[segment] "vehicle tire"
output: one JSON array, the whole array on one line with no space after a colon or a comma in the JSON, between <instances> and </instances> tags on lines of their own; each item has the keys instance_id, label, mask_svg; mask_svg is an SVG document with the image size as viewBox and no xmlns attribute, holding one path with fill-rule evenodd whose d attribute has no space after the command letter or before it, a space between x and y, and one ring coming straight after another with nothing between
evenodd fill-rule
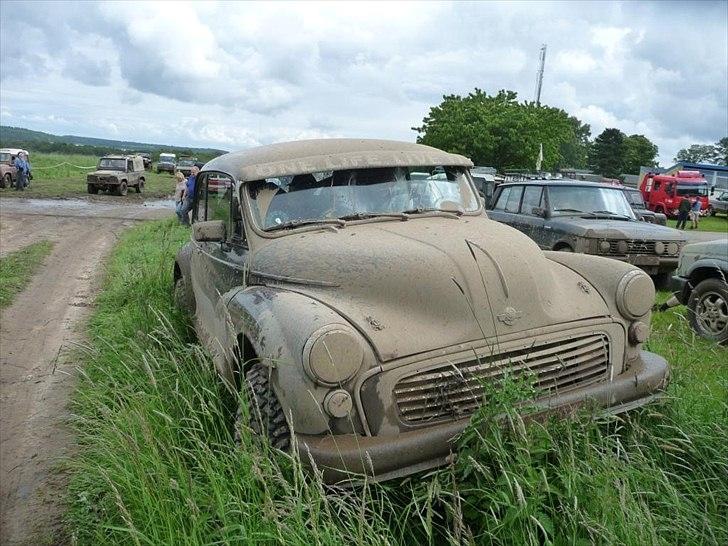
<instances>
[{"instance_id":1,"label":"vehicle tire","mask_svg":"<svg viewBox=\"0 0 728 546\"><path fill-rule=\"evenodd\" d=\"M117 189L118 195L125 196L127 195L128 189L127 184L124 180L118 185Z\"/></svg>"},{"instance_id":2,"label":"vehicle tire","mask_svg":"<svg viewBox=\"0 0 728 546\"><path fill-rule=\"evenodd\" d=\"M652 276L653 283L656 290L668 290L671 280L671 273L667 272L668 273L659 273Z\"/></svg>"},{"instance_id":3,"label":"vehicle tire","mask_svg":"<svg viewBox=\"0 0 728 546\"><path fill-rule=\"evenodd\" d=\"M4 175L0 181L0 188L8 188L12 187L12 177L10 173L8 173Z\"/></svg>"},{"instance_id":4,"label":"vehicle tire","mask_svg":"<svg viewBox=\"0 0 728 546\"><path fill-rule=\"evenodd\" d=\"M87 184L87 192L90 194L98 194L99 190L99 188L94 184Z\"/></svg>"},{"instance_id":5,"label":"vehicle tire","mask_svg":"<svg viewBox=\"0 0 728 546\"><path fill-rule=\"evenodd\" d=\"M144 181L142 180L141 179L135 187L136 193L142 193L142 191L144 187Z\"/></svg>"},{"instance_id":6,"label":"vehicle tire","mask_svg":"<svg viewBox=\"0 0 728 546\"><path fill-rule=\"evenodd\" d=\"M568 252L573 253L574 251L572 247L568 245L559 245L561 246L557 246L554 250L564 252Z\"/></svg>"},{"instance_id":7,"label":"vehicle tire","mask_svg":"<svg viewBox=\"0 0 728 546\"><path fill-rule=\"evenodd\" d=\"M711 206L709 206L708 210L708 214L711 216L716 216L716 210Z\"/></svg>"},{"instance_id":8,"label":"vehicle tire","mask_svg":"<svg viewBox=\"0 0 728 546\"><path fill-rule=\"evenodd\" d=\"M702 281L695 287L690 295L688 303L689 315L689 320L692 328L702 337L713 340L724 345L728 342L728 285L722 278L709 278Z\"/></svg>"},{"instance_id":9,"label":"vehicle tire","mask_svg":"<svg viewBox=\"0 0 728 546\"><path fill-rule=\"evenodd\" d=\"M187 280L182 276L175 281L173 295L175 305L185 313L191 316L195 313L195 309L193 296L189 290Z\"/></svg>"},{"instance_id":10,"label":"vehicle tire","mask_svg":"<svg viewBox=\"0 0 728 546\"><path fill-rule=\"evenodd\" d=\"M256 435L266 439L271 446L282 451L288 451L290 447L290 430L282 407L276 395L270 385L269 378L270 368L257 361L246 371L243 386L250 406L249 411L248 425ZM235 439L237 444L241 444L241 430L245 425L242 404L237 411L235 427Z\"/></svg>"}]
</instances>

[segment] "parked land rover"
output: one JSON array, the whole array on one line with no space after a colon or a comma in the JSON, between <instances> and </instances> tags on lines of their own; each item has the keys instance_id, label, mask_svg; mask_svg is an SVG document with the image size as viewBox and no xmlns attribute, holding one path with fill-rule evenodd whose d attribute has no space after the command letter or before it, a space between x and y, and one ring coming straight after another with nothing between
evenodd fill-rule
<instances>
[{"instance_id":1,"label":"parked land rover","mask_svg":"<svg viewBox=\"0 0 728 546\"><path fill-rule=\"evenodd\" d=\"M665 226L667 223L667 219L666 215L661 213L650 210L647 207L641 192L635 188L621 187L636 217L641 220L647 222Z\"/></svg>"},{"instance_id":2,"label":"parked land rover","mask_svg":"<svg viewBox=\"0 0 728 546\"><path fill-rule=\"evenodd\" d=\"M177 171L181 172L185 177L190 177L192 167L196 164L198 158L186 157L181 157L178 162L176 167Z\"/></svg>"},{"instance_id":3,"label":"parked land rover","mask_svg":"<svg viewBox=\"0 0 728 546\"><path fill-rule=\"evenodd\" d=\"M711 216L715 216L718 214L728 214L728 190L718 190L711 195L709 201L709 205L708 212Z\"/></svg>"},{"instance_id":4,"label":"parked land rover","mask_svg":"<svg viewBox=\"0 0 728 546\"><path fill-rule=\"evenodd\" d=\"M100 191L108 191L117 195L126 195L129 187L134 187L137 193L141 193L145 183L145 171L142 156L107 156L100 159L96 170L87 175L87 191L91 194L96 194Z\"/></svg>"},{"instance_id":5,"label":"parked land rover","mask_svg":"<svg viewBox=\"0 0 728 546\"><path fill-rule=\"evenodd\" d=\"M158 174L162 172L168 172L174 174L176 167L176 154L168 153L160 153L159 158L157 164L156 171Z\"/></svg>"},{"instance_id":6,"label":"parked land rover","mask_svg":"<svg viewBox=\"0 0 728 546\"><path fill-rule=\"evenodd\" d=\"M176 302L192 314L198 335L211 353L217 369L228 387L247 389L251 406L249 427L267 436L275 448L290 449L293 430L304 462L314 461L329 483L363 473L372 473L380 480L408 474L446 463L455 439L481 402L484 381L496 385L507 375L531 379L540 391L533 403L544 410L564 412L586 403L610 412L622 412L651 401L664 387L669 369L665 359L644 350L655 292L651 279L639 268L602 257L543 251L527 236L487 217L468 170L473 165L468 159L423 145L377 140L332 139L283 143L226 154L206 163L197 180L191 241L180 250L174 265Z\"/></svg>"},{"instance_id":7,"label":"parked land rover","mask_svg":"<svg viewBox=\"0 0 728 546\"><path fill-rule=\"evenodd\" d=\"M677 267L679 253L686 240L685 235L676 229L638 221L621 188L597 183L547 180L532 180L526 182L501 185L496 192L492 207L488 213L491 218L516 228L532 238L541 249L600 255L638 266L649 274L659 276L659 284L669 282L669 273Z\"/></svg>"}]
</instances>

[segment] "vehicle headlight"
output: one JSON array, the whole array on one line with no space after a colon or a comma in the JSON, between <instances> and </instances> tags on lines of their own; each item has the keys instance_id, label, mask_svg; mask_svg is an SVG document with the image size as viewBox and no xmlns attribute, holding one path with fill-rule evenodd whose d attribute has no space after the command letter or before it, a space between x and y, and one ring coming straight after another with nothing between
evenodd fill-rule
<instances>
[{"instance_id":1,"label":"vehicle headlight","mask_svg":"<svg viewBox=\"0 0 728 546\"><path fill-rule=\"evenodd\" d=\"M629 248L628 245L627 241L623 240L620 240L617 244L617 248L620 254L626 254Z\"/></svg>"},{"instance_id":2,"label":"vehicle headlight","mask_svg":"<svg viewBox=\"0 0 728 546\"><path fill-rule=\"evenodd\" d=\"M655 249L655 253L658 254L663 254L665 250L665 245L663 242L657 241L659 242L656 242L654 247Z\"/></svg>"},{"instance_id":3,"label":"vehicle headlight","mask_svg":"<svg viewBox=\"0 0 728 546\"><path fill-rule=\"evenodd\" d=\"M609 253L611 246L609 242L610 241L601 241L599 244L599 248L600 252L605 254Z\"/></svg>"},{"instance_id":4,"label":"vehicle headlight","mask_svg":"<svg viewBox=\"0 0 728 546\"><path fill-rule=\"evenodd\" d=\"M676 255L679 251L679 247L678 243L674 242L672 242L667 245L667 250L668 254L672 255Z\"/></svg>"},{"instance_id":5,"label":"vehicle headlight","mask_svg":"<svg viewBox=\"0 0 728 546\"><path fill-rule=\"evenodd\" d=\"M309 338L304 347L303 354L303 362L305 370L311 379L318 383L329 386L338 385L351 379L361 366L364 354L362 345L352 332L342 325L329 325L318 330Z\"/></svg>"},{"instance_id":6,"label":"vehicle headlight","mask_svg":"<svg viewBox=\"0 0 728 546\"><path fill-rule=\"evenodd\" d=\"M655 300L655 290L653 282L647 274L640 270L633 270L624 275L618 284L616 291L616 303L619 310L625 317L633 320L646 314L651 308Z\"/></svg>"}]
</instances>

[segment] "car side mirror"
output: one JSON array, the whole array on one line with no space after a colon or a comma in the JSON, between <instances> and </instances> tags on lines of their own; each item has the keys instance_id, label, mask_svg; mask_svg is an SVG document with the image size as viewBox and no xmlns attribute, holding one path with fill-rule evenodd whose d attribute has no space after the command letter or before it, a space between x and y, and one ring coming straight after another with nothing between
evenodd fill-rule
<instances>
[{"instance_id":1,"label":"car side mirror","mask_svg":"<svg viewBox=\"0 0 728 546\"><path fill-rule=\"evenodd\" d=\"M533 207L531 213L535 216L542 217L540 218L545 218L547 217L547 213L546 209L538 207Z\"/></svg>"},{"instance_id":2,"label":"car side mirror","mask_svg":"<svg viewBox=\"0 0 728 546\"><path fill-rule=\"evenodd\" d=\"M221 220L213 220L211 221L197 222L193 224L192 229L193 240L200 242L223 242L226 237L226 228L225 223Z\"/></svg>"}]
</instances>

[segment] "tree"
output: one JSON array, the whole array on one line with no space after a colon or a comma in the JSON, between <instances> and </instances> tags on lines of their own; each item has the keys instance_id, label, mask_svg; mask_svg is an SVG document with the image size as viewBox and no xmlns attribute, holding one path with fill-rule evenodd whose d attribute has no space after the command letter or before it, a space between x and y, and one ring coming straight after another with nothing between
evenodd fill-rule
<instances>
[{"instance_id":1,"label":"tree","mask_svg":"<svg viewBox=\"0 0 728 546\"><path fill-rule=\"evenodd\" d=\"M574 138L562 144L561 150L564 166L576 168L586 168L588 165L588 156L591 143L589 139L591 135L591 129L589 124L584 124L574 116L569 118L574 131Z\"/></svg>"},{"instance_id":2,"label":"tree","mask_svg":"<svg viewBox=\"0 0 728 546\"><path fill-rule=\"evenodd\" d=\"M515 91L500 90L496 95L490 95L477 88L465 97L457 95L444 96L440 104L431 108L422 125L412 129L418 132L417 142L469 157L475 164L493 166L500 170L509 169L534 169L540 146L542 143L544 159L541 169L552 170L567 166L567 162L578 160L579 154L586 153L578 147L588 142L589 128L560 109L536 105L532 102L519 103Z\"/></svg>"},{"instance_id":3,"label":"tree","mask_svg":"<svg viewBox=\"0 0 728 546\"><path fill-rule=\"evenodd\" d=\"M720 165L728 166L728 136L722 138L716 143L714 147L715 151L713 159L714 163Z\"/></svg>"},{"instance_id":4,"label":"tree","mask_svg":"<svg viewBox=\"0 0 728 546\"><path fill-rule=\"evenodd\" d=\"M673 161L678 162L705 163L710 163L714 161L716 156L716 148L711 145L703 145L693 144L688 149L680 149ZM726 139L722 139L721 142Z\"/></svg>"},{"instance_id":5,"label":"tree","mask_svg":"<svg viewBox=\"0 0 728 546\"><path fill-rule=\"evenodd\" d=\"M633 174L639 174L641 166L657 167L656 159L658 152L658 147L643 135L634 134L627 137L624 141L625 146L622 173Z\"/></svg>"},{"instance_id":6,"label":"tree","mask_svg":"<svg viewBox=\"0 0 728 546\"><path fill-rule=\"evenodd\" d=\"M596 172L608 178L618 178L624 171L625 159L625 155L627 147L625 143L626 135L616 128L607 128L596 138L590 149L589 165Z\"/></svg>"}]
</instances>

